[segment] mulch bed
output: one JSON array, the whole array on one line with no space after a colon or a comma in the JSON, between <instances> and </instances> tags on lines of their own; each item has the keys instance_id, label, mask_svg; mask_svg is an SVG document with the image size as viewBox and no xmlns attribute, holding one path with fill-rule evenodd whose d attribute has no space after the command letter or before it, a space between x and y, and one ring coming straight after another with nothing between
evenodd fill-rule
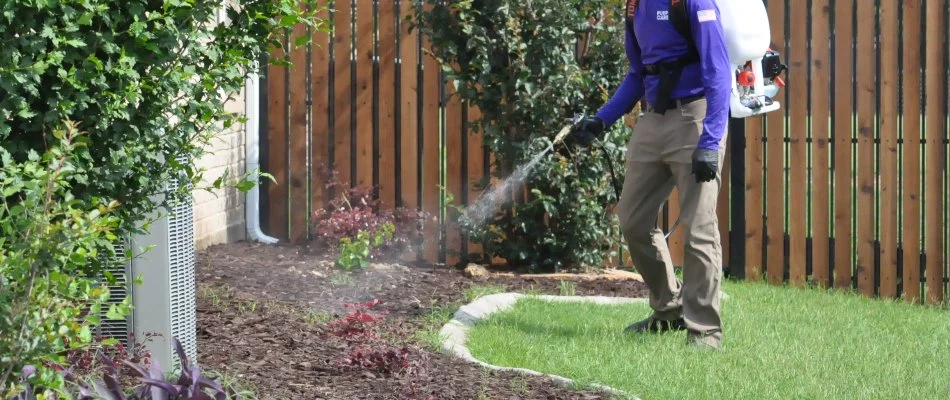
<instances>
[{"instance_id":1,"label":"mulch bed","mask_svg":"<svg viewBox=\"0 0 950 400\"><path fill-rule=\"evenodd\" d=\"M600 393L573 391L547 379L490 371L413 343L413 335L425 325L425 315L438 308L462 303L466 289L489 286L520 292L560 294L559 282L551 279L514 275L472 279L456 268L426 265L375 264L363 271L344 272L332 269L332 261L305 246L279 246L239 243L212 247L198 254L198 340L200 365L246 380L260 399L596 399L607 398ZM410 359L415 360L422 373L406 377L343 367L336 364L348 351L343 341L326 333L326 318L338 318L348 312L343 305L374 300L381 302L375 310L386 314L382 335L395 343L410 344ZM577 280L574 284L574 294L637 297L646 296L645 284L633 281L599 280Z\"/></svg>"}]
</instances>

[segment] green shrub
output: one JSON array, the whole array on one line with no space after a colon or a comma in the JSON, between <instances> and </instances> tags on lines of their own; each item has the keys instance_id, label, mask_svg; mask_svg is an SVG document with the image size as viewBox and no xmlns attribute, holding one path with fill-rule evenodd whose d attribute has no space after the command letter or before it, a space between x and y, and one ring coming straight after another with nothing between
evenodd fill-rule
<instances>
[{"instance_id":1,"label":"green shrub","mask_svg":"<svg viewBox=\"0 0 950 400\"><path fill-rule=\"evenodd\" d=\"M392 240L395 227L390 221L381 225L378 230L373 232L367 231L359 231L355 238L345 237L341 237L339 241L339 254L337 262L337 266L346 270L351 270L355 268L363 269L369 264L373 251L383 246Z\"/></svg>"},{"instance_id":2,"label":"green shrub","mask_svg":"<svg viewBox=\"0 0 950 400\"><path fill-rule=\"evenodd\" d=\"M101 251L111 249L120 220L114 213L118 203L108 199L80 200L71 195L69 183L83 173L79 166L90 157L87 147L88 137L80 133L72 123L50 133L58 141L51 143L51 149L41 155L32 151L25 162L15 161L7 150L0 146L0 192L8 200L0 204L0 330L5 333L0 336L0 397L9 398L13 380L20 375L24 366L33 365L39 367L33 381L38 387L62 388L62 377L46 366L50 363L63 363L66 350L82 348L92 342L92 328L98 325L104 303L109 297L109 289L100 285L88 269L91 259L116 257ZM107 313L109 318L122 318L128 310L127 302L121 307L113 304Z\"/></svg>"},{"instance_id":3,"label":"green shrub","mask_svg":"<svg viewBox=\"0 0 950 400\"><path fill-rule=\"evenodd\" d=\"M479 108L481 117L472 124L476 132L484 135L484 142L496 156L494 176L501 179L550 145L551 139L574 116L581 113L592 114L611 96L627 71L623 39L623 0L542 0L527 2L515 0L427 0L417 5L411 24L431 41L434 55L443 66L447 80L454 85L461 100ZM599 268L619 238L610 206L616 199L604 150L608 154L619 181L623 173L623 152L631 130L617 123L608 134L605 146L583 151L560 150L542 158L525 182L532 195L522 200L498 204L496 212L486 225L474 220L460 208L458 218L472 240L484 243L487 256L505 258L509 264L546 270L566 268Z\"/></svg>"},{"instance_id":4,"label":"green shrub","mask_svg":"<svg viewBox=\"0 0 950 400\"><path fill-rule=\"evenodd\" d=\"M193 0L129 0L120 2L105 0L9 0L0 4L0 29L5 38L0 49L0 141L15 161L25 161L31 151L43 152L56 125L63 120L76 120L89 134L89 157L76 162L79 173L71 184L71 190L79 199L114 198L120 203L115 210L124 231L138 232L142 217L191 195L189 190L202 184L204 172L193 162L204 154L213 136L244 119L226 110L226 103L242 91L248 73L257 71L260 58L277 45L285 50L300 39L284 40L285 33L299 23L326 31L327 21L311 17L320 9L306 11L298 0L197 1ZM192 184L166 189L166 183L177 180ZM168 192L161 204L153 203L153 195ZM219 10L227 16L227 23L215 23ZM250 182L237 182L239 188L247 188Z\"/></svg>"},{"instance_id":5,"label":"green shrub","mask_svg":"<svg viewBox=\"0 0 950 400\"><path fill-rule=\"evenodd\" d=\"M390 209L381 206L379 199L373 197L378 188L370 188L363 185L348 186L339 179L339 172L320 164L319 169L326 182L325 188L338 193L327 205L314 211L311 221L315 232L313 242L318 249L337 259L336 266L343 269L365 268L371 260L389 260L397 258L416 247L422 242L422 223L427 214L405 207Z\"/></svg>"},{"instance_id":6,"label":"green shrub","mask_svg":"<svg viewBox=\"0 0 950 400\"><path fill-rule=\"evenodd\" d=\"M100 273L112 256L114 241L148 229L146 217L188 198L206 179L194 161L205 154L212 138L221 131L243 121L243 117L228 112L225 105L243 90L247 74L259 71L259 59L278 45L288 55L291 45L304 45L310 34L293 39L288 32L299 24L326 31L329 21L312 17L326 7L292 0L242 0L238 1L152 0L11 0L0 3L0 31L5 35L0 50L0 231L0 354L0 397L13 393L16 379L27 364L37 369L30 380L38 392L61 390L64 379L49 366L63 361L64 353L88 345L100 316L121 317L129 302L101 311L103 300L109 298ZM249 171L237 181L213 180L212 188L228 184L244 191L256 183L246 178L257 171ZM271 62L285 65L287 58L275 57ZM226 16L224 23L215 23L220 15ZM168 182L180 182L169 189Z\"/></svg>"}]
</instances>

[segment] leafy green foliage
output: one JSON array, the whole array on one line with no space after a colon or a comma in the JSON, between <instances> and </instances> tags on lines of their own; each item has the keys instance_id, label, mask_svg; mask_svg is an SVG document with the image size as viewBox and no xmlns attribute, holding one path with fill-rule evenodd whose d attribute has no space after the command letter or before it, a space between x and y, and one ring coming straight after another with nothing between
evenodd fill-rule
<instances>
[{"instance_id":1,"label":"leafy green foliage","mask_svg":"<svg viewBox=\"0 0 950 400\"><path fill-rule=\"evenodd\" d=\"M316 30L329 30L328 21L313 17L327 6L290 0L199 1L11 0L0 4L0 123L0 332L0 398L17 392L16 378L29 371L28 382L39 394L61 392L64 379L49 367L64 362L68 353L89 346L100 318L122 318L129 310L129 301L104 307L109 292L103 283L115 280L101 268L125 255L113 254L115 241L148 229L147 218L190 196L204 180L204 171L195 165L217 133L244 121L225 107L242 91L247 75L260 71L259 59L277 46L287 55L292 45L304 45L310 36L290 37L289 32L300 23ZM257 171L249 171L237 182L215 179L212 188L228 184L247 191L255 183L246 178ZM286 66L287 59L277 57L271 62Z\"/></svg>"},{"instance_id":2,"label":"leafy green foliage","mask_svg":"<svg viewBox=\"0 0 950 400\"><path fill-rule=\"evenodd\" d=\"M427 0L417 5L410 24L432 42L432 54L441 64L447 80L453 84L460 99L480 109L480 118L471 124L476 132L484 134L484 142L495 155L494 176L502 180L518 165L547 148L555 134L575 115L595 112L612 94L628 70L623 44L623 0L544 0L527 2L511 0ZM532 195L510 197L487 224L468 219L463 208L455 207L455 215L472 240L484 243L487 256L505 258L509 264L546 270L566 268L599 268L619 237L609 205L617 199L610 178L608 159L620 179L624 171L622 160L629 129L616 123L607 135L604 146L578 150L562 148L543 158L524 184Z\"/></svg>"},{"instance_id":3,"label":"leafy green foliage","mask_svg":"<svg viewBox=\"0 0 950 400\"><path fill-rule=\"evenodd\" d=\"M339 172L320 164L319 170L326 180L325 187L328 192L335 192L339 194L330 200L326 206L313 212L312 221L315 232L314 242L329 254L337 256L337 266L346 270L357 268L365 268L372 259L396 256L411 249L422 241L422 222L426 214L413 209L399 207L392 209L382 207L379 200L374 197L374 191L361 185L349 186L342 183L339 178Z\"/></svg>"},{"instance_id":4,"label":"leafy green foliage","mask_svg":"<svg viewBox=\"0 0 950 400\"><path fill-rule=\"evenodd\" d=\"M339 243L339 253L337 265L345 270L350 270L356 268L365 268L368 264L371 258L371 254L373 250L381 247L393 239L393 235L395 228L392 223L388 222L381 225L379 230L373 232L365 231L359 231L354 239L345 236L340 238Z\"/></svg>"},{"instance_id":5,"label":"leafy green foliage","mask_svg":"<svg viewBox=\"0 0 950 400\"><path fill-rule=\"evenodd\" d=\"M32 152L41 152L53 140L52 133L61 120L77 120L88 132L89 156L76 161L76 174L71 175L70 190L81 199L110 198L119 202L113 212L120 218L122 231L139 232L140 221L158 208L185 198L202 182L204 171L194 165L216 133L243 121L243 117L226 111L226 103L242 91L248 73L257 72L260 57L274 47L287 48L299 39L284 39L285 33L299 23L318 29L328 29L326 22L312 17L319 9L307 10L296 0L197 1L193 0L130 0L119 3L105 0L9 0L0 5L0 31L4 32L0 55L0 141L16 162L26 161ZM162 204L153 203L155 194L164 194ZM215 23L218 15L226 16L224 23ZM169 182L191 183L170 187ZM235 186L247 188L243 181Z\"/></svg>"},{"instance_id":6,"label":"leafy green foliage","mask_svg":"<svg viewBox=\"0 0 950 400\"><path fill-rule=\"evenodd\" d=\"M116 214L117 201L104 199L80 200L72 195L69 182L82 173L81 164L89 158L88 137L80 132L73 123L67 123L64 128L51 131L51 137L57 139L43 155L31 150L26 161L16 161L5 148L0 147L0 192L7 201L0 203L0 329L4 334L0 336L0 394L12 388L12 378L20 374L25 365L38 365L32 381L39 387L62 387L62 378L44 365L62 362L67 351L88 346L93 340L92 329L99 324L102 315L112 318L123 318L128 311L129 303L111 305L109 311L103 310L103 304L109 297L109 289L101 285L89 269L91 260L104 260L123 257L111 251L120 221Z\"/></svg>"},{"instance_id":7,"label":"leafy green foliage","mask_svg":"<svg viewBox=\"0 0 950 400\"><path fill-rule=\"evenodd\" d=\"M71 373L78 376L90 376L106 372L111 363L102 361L108 359L115 363L123 363L128 362L143 365L147 368L151 365L151 352L146 345L157 334L147 333L144 340L138 340L133 333L128 339L128 346L117 341L113 338L97 338L94 345L86 348L71 350L67 352L65 365L68 365Z\"/></svg>"}]
</instances>

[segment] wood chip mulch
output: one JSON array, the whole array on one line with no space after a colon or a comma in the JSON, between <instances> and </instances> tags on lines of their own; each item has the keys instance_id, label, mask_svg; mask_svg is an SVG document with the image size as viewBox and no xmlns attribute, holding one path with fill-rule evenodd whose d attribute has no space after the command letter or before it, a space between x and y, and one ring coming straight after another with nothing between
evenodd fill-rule
<instances>
[{"instance_id":1,"label":"wood chip mulch","mask_svg":"<svg viewBox=\"0 0 950 400\"><path fill-rule=\"evenodd\" d=\"M198 361L202 368L212 369L236 378L262 399L602 399L609 398L597 391L575 391L543 378L490 371L431 349L416 340L418 331L427 327L427 317L434 310L464 303L466 290L488 287L526 293L560 294L562 289L557 280L520 275L500 274L481 279L472 279L456 268L427 265L376 264L364 271L344 272L333 269L327 258L304 246L266 245L238 243L212 247L198 254ZM327 319L339 319L349 311L343 305L374 300L382 302L371 311L385 313L385 321L380 327L382 337L396 349L407 345L414 370L408 374L393 374L337 365L349 352L343 340L328 334ZM574 294L634 297L644 297L647 293L645 285L638 281L577 279L574 283Z\"/></svg>"}]
</instances>

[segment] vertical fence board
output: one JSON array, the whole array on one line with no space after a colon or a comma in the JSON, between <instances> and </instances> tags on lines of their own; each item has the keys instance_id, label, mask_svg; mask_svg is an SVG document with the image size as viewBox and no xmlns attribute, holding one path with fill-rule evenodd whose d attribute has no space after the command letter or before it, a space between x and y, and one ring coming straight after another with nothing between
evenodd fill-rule
<instances>
[{"instance_id":1,"label":"vertical fence board","mask_svg":"<svg viewBox=\"0 0 950 400\"><path fill-rule=\"evenodd\" d=\"M941 10L943 17L943 22L941 30L943 34L941 38L943 51L943 71L947 71L944 76L945 77L939 89L943 93L941 105L942 111L943 136L941 148L941 154L944 177L944 185L948 184L948 176L947 172L950 168L950 161L947 156L948 146L948 139L950 139L950 101L950 0L944 0L944 4ZM942 255L940 265L943 272L941 280L943 284L940 293L940 300L946 301L946 291L950 290L950 253L950 244L946 235L950 235L948 219L948 208L950 200L947 185L941 190L944 195L942 207L944 211L941 221L944 231Z\"/></svg>"},{"instance_id":2,"label":"vertical fence board","mask_svg":"<svg viewBox=\"0 0 950 400\"><path fill-rule=\"evenodd\" d=\"M338 177L341 187L335 191L344 190L351 186L352 179L351 156L352 118L353 83L352 36L352 17L351 0L335 0L334 7L334 103L334 112L333 143L334 151L332 168L338 173Z\"/></svg>"},{"instance_id":3,"label":"vertical fence board","mask_svg":"<svg viewBox=\"0 0 950 400\"><path fill-rule=\"evenodd\" d=\"M924 147L926 152L925 189L924 207L925 213L926 293L927 303L934 304L942 301L943 274L944 260L942 245L943 220L942 215L942 174L944 162L944 133L943 128L945 116L943 104L945 100L942 86L947 78L943 63L944 45L942 38L944 34L942 4L941 0L928 0L926 18L926 52L925 56L926 102L926 143Z\"/></svg>"},{"instance_id":4,"label":"vertical fence board","mask_svg":"<svg viewBox=\"0 0 950 400\"><path fill-rule=\"evenodd\" d=\"M420 181L418 177L420 172L421 155L418 151L419 142L419 117L421 108L417 101L419 93L418 78L420 44L415 29L410 33L408 23L400 22L399 38L399 62L398 67L400 83L398 94L399 98L399 111L396 115L399 119L399 137L396 144L397 156L396 168L399 172L400 181L399 190L397 194L399 203L408 209L420 209ZM412 0L400 0L401 21L412 12ZM402 257L408 259L413 259L419 255L415 248Z\"/></svg>"},{"instance_id":5,"label":"vertical fence board","mask_svg":"<svg viewBox=\"0 0 950 400\"><path fill-rule=\"evenodd\" d=\"M784 163L784 118L788 103L784 102L782 110L771 112L766 115L766 178L766 226L767 260L766 267L769 284L779 284L784 281L784 198L785 194L783 169ZM773 0L768 2L768 8L772 37L772 46L780 52L785 46L785 0Z\"/></svg>"},{"instance_id":6,"label":"vertical fence board","mask_svg":"<svg viewBox=\"0 0 950 400\"><path fill-rule=\"evenodd\" d=\"M378 61L379 65L377 83L379 96L378 101L379 118L377 132L378 137L377 156L375 168L379 189L379 197L382 207L390 209L396 205L396 181L400 179L395 161L395 155L398 150L396 146L395 137L396 124L395 119L395 61L397 56L396 41L395 1L391 0L378 2Z\"/></svg>"},{"instance_id":7,"label":"vertical fence board","mask_svg":"<svg viewBox=\"0 0 950 400\"><path fill-rule=\"evenodd\" d=\"M903 297L910 302L920 301L920 256L921 252L920 239L920 218L921 170L920 165L921 99L922 67L920 46L922 25L921 20L921 0L903 0L902 5L903 11L902 32L904 45L903 49L902 94L903 101L902 122L902 203L901 245L903 253Z\"/></svg>"},{"instance_id":8,"label":"vertical fence board","mask_svg":"<svg viewBox=\"0 0 950 400\"><path fill-rule=\"evenodd\" d=\"M881 85L880 120L880 168L881 172L879 193L880 199L880 296L894 299L897 295L897 273L898 269L897 246L897 232L898 180L898 118L897 101L891 99L898 99L898 45L898 0L881 0L880 16L881 20L881 38L880 42L881 60L880 81Z\"/></svg>"},{"instance_id":9,"label":"vertical fence board","mask_svg":"<svg viewBox=\"0 0 950 400\"><path fill-rule=\"evenodd\" d=\"M835 43L834 126L833 137L835 150L834 179L835 198L834 207L835 268L834 287L839 288L847 288L851 286L852 243L851 228L851 146L853 109L852 104L853 72L852 43L853 39L852 30L852 12L853 0L835 0Z\"/></svg>"},{"instance_id":10,"label":"vertical fence board","mask_svg":"<svg viewBox=\"0 0 950 400\"><path fill-rule=\"evenodd\" d=\"M372 186L373 168L373 129L376 122L373 115L373 71L375 62L373 53L374 45L374 6L373 1L364 0L356 2L357 7L356 24L357 29L356 44L356 85L357 91L355 121L356 125L354 150L356 161L356 185L368 187Z\"/></svg>"},{"instance_id":11,"label":"vertical fence board","mask_svg":"<svg viewBox=\"0 0 950 400\"><path fill-rule=\"evenodd\" d=\"M722 267L725 269L729 262L730 218L730 206L729 202L730 194L730 180L731 166L730 159L732 152L730 148L726 147L726 151L723 159L721 177L721 184L717 204L717 218L721 244L722 258ZM723 141L723 146L727 146L727 141Z\"/></svg>"},{"instance_id":12,"label":"vertical fence board","mask_svg":"<svg viewBox=\"0 0 950 400\"><path fill-rule=\"evenodd\" d=\"M453 84L447 83L445 87L446 96L445 115L445 185L449 195L454 199L452 204L459 204L465 197L462 192L463 170L467 169L467 165L463 168L462 163L467 161L467 153L463 160L462 152L467 150L467 142L463 148L463 124L462 105L457 95ZM446 211L447 220L444 225L446 238L446 263L450 265L460 262L459 253L462 249L460 231L457 224L458 214L450 209Z\"/></svg>"},{"instance_id":13,"label":"vertical fence board","mask_svg":"<svg viewBox=\"0 0 950 400\"><path fill-rule=\"evenodd\" d=\"M502 160L498 160L494 153L490 151L489 156L489 171L490 175L489 180L491 187L498 187L502 181L498 176L498 175L505 170ZM499 256L492 256L490 254L488 262L500 265L506 263L505 259ZM499 203L505 203L511 200L510 191L505 191L497 197L500 197Z\"/></svg>"},{"instance_id":14,"label":"vertical fence board","mask_svg":"<svg viewBox=\"0 0 950 400\"><path fill-rule=\"evenodd\" d=\"M275 236L283 237L289 235L288 216L288 170L286 166L287 154L287 102L288 70L285 66L269 66L267 75L268 87L268 138L266 171L273 176L275 182L269 183L267 187L268 205L267 226ZM278 49L271 57L282 59L287 55L282 49Z\"/></svg>"},{"instance_id":15,"label":"vertical fence board","mask_svg":"<svg viewBox=\"0 0 950 400\"><path fill-rule=\"evenodd\" d=\"M439 115L440 103L440 76L439 67L435 59L429 55L423 55L423 62L423 95L423 106L425 111L421 123L423 127L422 139L423 143L422 185L423 207L424 211L429 216L424 228L425 242L425 259L430 262L438 262L441 242L439 225L441 221L440 214L440 145L440 119ZM424 38L423 48L431 48L429 40ZM428 2L425 7L431 8Z\"/></svg>"},{"instance_id":16,"label":"vertical fence board","mask_svg":"<svg viewBox=\"0 0 950 400\"><path fill-rule=\"evenodd\" d=\"M764 192L763 179L763 145L762 141L763 129L763 116L747 118L745 131L747 140L746 159L746 186L745 190L746 200L746 231L744 237L746 241L746 264L745 268L746 280L757 281L762 278L762 269L765 264L763 257L763 196Z\"/></svg>"},{"instance_id":17,"label":"vertical fence board","mask_svg":"<svg viewBox=\"0 0 950 400\"><path fill-rule=\"evenodd\" d=\"M856 230L858 238L857 247L858 254L856 262L857 268L858 287L864 295L874 295L874 265L875 233L877 220L874 216L874 197L876 186L875 178L874 125L875 115L876 79L874 42L875 30L875 8L873 3L859 2L857 9L857 21L858 41L856 47L857 85L856 89L858 134L857 175L857 209Z\"/></svg>"},{"instance_id":18,"label":"vertical fence board","mask_svg":"<svg viewBox=\"0 0 950 400\"><path fill-rule=\"evenodd\" d=\"M329 75L330 63L329 50L330 46L328 33L318 31L313 33L313 40L311 53L312 59L311 92L312 96L312 121L310 135L311 144L310 155L311 163L310 174L311 186L310 199L311 203L307 217L309 226L313 211L325 207L328 200L325 191L326 179L320 172L320 166L328 164L328 155L331 117L330 112L330 88ZM320 18L326 18L330 11L322 10L319 15Z\"/></svg>"},{"instance_id":19,"label":"vertical fence board","mask_svg":"<svg viewBox=\"0 0 950 400\"><path fill-rule=\"evenodd\" d=\"M468 201L466 205L475 203L483 189L485 176L485 148L482 135L475 125L469 122L468 129L468 173L466 178ZM473 241L468 244L468 253L476 255L483 253L483 244ZM481 118L480 110L476 106L470 105L468 109L468 117L469 121L474 121Z\"/></svg>"},{"instance_id":20,"label":"vertical fence board","mask_svg":"<svg viewBox=\"0 0 950 400\"><path fill-rule=\"evenodd\" d=\"M296 46L291 52L290 83L289 87L290 95L289 111L290 115L288 128L289 136L289 149L287 154L289 193L288 223L290 224L290 241L296 244L307 237L307 204L309 195L307 186L309 173L305 167L308 156L308 141L309 135L307 131L308 103L308 87L304 84L307 80L308 74L308 55L306 47ZM296 36L306 35L306 28L302 25L297 25L293 30L291 38L291 44Z\"/></svg>"},{"instance_id":21,"label":"vertical fence board","mask_svg":"<svg viewBox=\"0 0 950 400\"><path fill-rule=\"evenodd\" d=\"M807 194L810 186L806 184L807 164L807 145L806 141L809 115L807 107L808 83L808 59L807 50L809 39L808 30L808 9L803 5L794 5L789 8L790 14L789 95L790 101L785 104L789 114L790 128L788 134L790 138L788 163L789 167L788 203L789 237L789 280L794 285L800 287L806 283L806 250Z\"/></svg>"},{"instance_id":22,"label":"vertical fence board","mask_svg":"<svg viewBox=\"0 0 950 400\"><path fill-rule=\"evenodd\" d=\"M831 217L829 210L829 92L832 72L830 68L830 13L829 0L813 0L811 14L813 21L811 36L812 40L811 69L811 102L813 150L813 183L809 185L812 189L812 251L813 279L822 287L827 287L830 279L829 260L829 221Z\"/></svg>"}]
</instances>

